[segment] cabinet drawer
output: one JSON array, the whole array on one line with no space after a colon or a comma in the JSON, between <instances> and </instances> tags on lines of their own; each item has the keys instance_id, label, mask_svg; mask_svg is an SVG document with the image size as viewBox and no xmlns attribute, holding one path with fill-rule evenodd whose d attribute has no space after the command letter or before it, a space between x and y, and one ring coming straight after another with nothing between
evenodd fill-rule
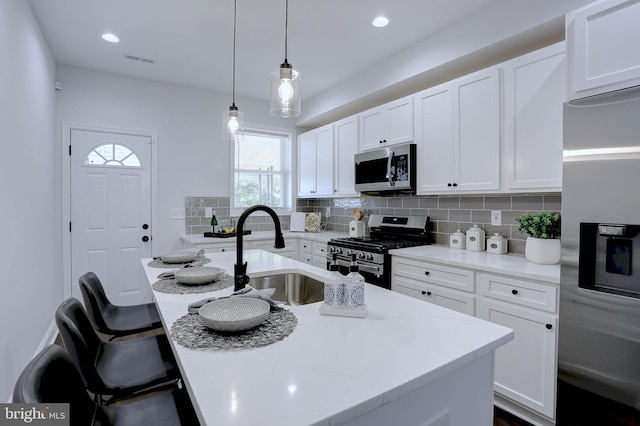
<instances>
[{"instance_id":1,"label":"cabinet drawer","mask_svg":"<svg viewBox=\"0 0 640 426\"><path fill-rule=\"evenodd\" d=\"M202 248L205 250L205 253L213 253L228 252L230 251L235 252L236 250L236 244L218 244L210 246Z\"/></svg>"},{"instance_id":2,"label":"cabinet drawer","mask_svg":"<svg viewBox=\"0 0 640 426\"><path fill-rule=\"evenodd\" d=\"M504 277L481 273L478 272L477 279L480 294L494 299L542 310L553 313L557 312L557 288L550 285Z\"/></svg>"},{"instance_id":3,"label":"cabinet drawer","mask_svg":"<svg viewBox=\"0 0 640 426\"><path fill-rule=\"evenodd\" d=\"M392 279L392 290L412 297L432 303L439 306L454 310L458 312L474 316L475 314L475 296L435 285L425 284L394 275Z\"/></svg>"},{"instance_id":4,"label":"cabinet drawer","mask_svg":"<svg viewBox=\"0 0 640 426\"><path fill-rule=\"evenodd\" d=\"M326 257L327 251L327 243L321 242L313 242L312 246L313 248L313 252L314 256L325 257Z\"/></svg>"},{"instance_id":5,"label":"cabinet drawer","mask_svg":"<svg viewBox=\"0 0 640 426\"><path fill-rule=\"evenodd\" d=\"M305 240L300 240L299 243L299 248L301 252L308 253L313 253L313 245L311 241Z\"/></svg>"},{"instance_id":6,"label":"cabinet drawer","mask_svg":"<svg viewBox=\"0 0 640 426\"><path fill-rule=\"evenodd\" d=\"M434 284L462 291L471 292L475 292L474 279L474 271L441 265L428 262L399 259L396 257L393 258L392 272L393 274L421 281L421 282Z\"/></svg>"}]
</instances>

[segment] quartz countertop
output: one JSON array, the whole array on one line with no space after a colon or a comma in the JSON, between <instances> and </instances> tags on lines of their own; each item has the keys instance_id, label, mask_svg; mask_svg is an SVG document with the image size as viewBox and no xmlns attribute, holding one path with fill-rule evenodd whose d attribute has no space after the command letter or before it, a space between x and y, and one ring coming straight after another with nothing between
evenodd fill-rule
<instances>
[{"instance_id":1,"label":"quartz countertop","mask_svg":"<svg viewBox=\"0 0 640 426\"><path fill-rule=\"evenodd\" d=\"M444 246L429 245L400 249L390 250L390 255L404 257L417 260L431 261L453 266L470 268L481 271L495 273L514 275L524 278L539 280L558 285L560 281L560 264L550 265L541 265L530 262L523 255L512 253L501 255L489 253L485 251L480 252L463 249L456 249Z\"/></svg>"},{"instance_id":2,"label":"quartz countertop","mask_svg":"<svg viewBox=\"0 0 640 426\"><path fill-rule=\"evenodd\" d=\"M328 242L330 239L335 238L348 237L348 234L332 231L308 232L293 232L288 230L283 232L284 239L291 238L300 238L323 242ZM214 237L204 237L203 234L182 234L180 237L182 241L195 245L231 242L235 243L236 239L235 237L224 238ZM243 241L249 241L267 239L274 239L274 231L252 231L252 233L243 236Z\"/></svg>"},{"instance_id":3,"label":"quartz countertop","mask_svg":"<svg viewBox=\"0 0 640 426\"><path fill-rule=\"evenodd\" d=\"M513 331L507 328L365 283L365 300L368 310L366 318L356 318L319 315L320 302L301 306L285 306L297 316L298 323L293 333L282 340L267 346L229 351L186 348L172 341L173 348L187 386L203 424L216 425L333 425L354 419L439 378L474 360L486 355L513 339ZM248 262L248 275L255 277L287 272L299 272L321 281L326 275L325 270L262 250L246 250L243 259ZM207 297L229 295L234 289L230 288L211 293L178 295L154 292L154 298L168 331L174 321L187 313L187 304ZM213 261L207 265L219 267L232 275L235 253L206 253ZM150 283L156 282L158 274L168 269L148 268L149 259L142 259L143 267Z\"/></svg>"}]
</instances>

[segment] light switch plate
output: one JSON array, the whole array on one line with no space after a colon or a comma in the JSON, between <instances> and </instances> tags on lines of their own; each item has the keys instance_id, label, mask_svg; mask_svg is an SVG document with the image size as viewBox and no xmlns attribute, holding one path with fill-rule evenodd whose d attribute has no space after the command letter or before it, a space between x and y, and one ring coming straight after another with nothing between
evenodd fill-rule
<instances>
[{"instance_id":1,"label":"light switch plate","mask_svg":"<svg viewBox=\"0 0 640 426\"><path fill-rule=\"evenodd\" d=\"M491 213L491 225L496 226L500 226L502 225L501 216L502 216L501 213L503 213L499 210L492 210Z\"/></svg>"},{"instance_id":2,"label":"light switch plate","mask_svg":"<svg viewBox=\"0 0 640 426\"><path fill-rule=\"evenodd\" d=\"M170 211L170 219L173 220L185 219L185 209L183 208L172 208Z\"/></svg>"}]
</instances>

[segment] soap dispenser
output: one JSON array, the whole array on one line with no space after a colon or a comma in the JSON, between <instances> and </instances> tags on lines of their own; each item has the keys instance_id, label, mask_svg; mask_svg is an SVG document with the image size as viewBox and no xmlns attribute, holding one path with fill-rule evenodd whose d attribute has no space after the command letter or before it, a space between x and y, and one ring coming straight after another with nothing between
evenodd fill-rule
<instances>
[{"instance_id":1,"label":"soap dispenser","mask_svg":"<svg viewBox=\"0 0 640 426\"><path fill-rule=\"evenodd\" d=\"M466 237L466 249L472 251L484 251L486 242L485 239L485 231L476 224L467 230Z\"/></svg>"},{"instance_id":2,"label":"soap dispenser","mask_svg":"<svg viewBox=\"0 0 640 426\"><path fill-rule=\"evenodd\" d=\"M338 291L340 290L340 286L344 284L344 278L339 271L339 266L337 262L337 253L332 253L332 261L330 265L330 271L325 278L324 283L324 302L326 305L334 307L339 305L338 300Z\"/></svg>"}]
</instances>

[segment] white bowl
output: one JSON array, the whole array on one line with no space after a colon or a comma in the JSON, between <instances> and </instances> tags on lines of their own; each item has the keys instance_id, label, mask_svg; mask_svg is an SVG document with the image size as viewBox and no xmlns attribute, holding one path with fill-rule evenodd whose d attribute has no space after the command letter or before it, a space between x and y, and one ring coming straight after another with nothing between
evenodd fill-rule
<instances>
[{"instance_id":1,"label":"white bowl","mask_svg":"<svg viewBox=\"0 0 640 426\"><path fill-rule=\"evenodd\" d=\"M258 326L266 319L270 311L270 304L260 299L247 297L229 297L231 298L220 299L207 303L199 309L199 314L201 322L207 327L215 331L228 332L234 332L247 330Z\"/></svg>"},{"instance_id":2,"label":"white bowl","mask_svg":"<svg viewBox=\"0 0 640 426\"><path fill-rule=\"evenodd\" d=\"M186 263L195 260L197 254L194 252L188 252L182 251L184 252L174 252L166 253L160 256L160 261L167 263Z\"/></svg>"},{"instance_id":3,"label":"white bowl","mask_svg":"<svg viewBox=\"0 0 640 426\"><path fill-rule=\"evenodd\" d=\"M204 284L213 282L217 280L223 272L222 269L214 267L194 267L182 268L174 272L174 277L179 283L195 285Z\"/></svg>"}]
</instances>

